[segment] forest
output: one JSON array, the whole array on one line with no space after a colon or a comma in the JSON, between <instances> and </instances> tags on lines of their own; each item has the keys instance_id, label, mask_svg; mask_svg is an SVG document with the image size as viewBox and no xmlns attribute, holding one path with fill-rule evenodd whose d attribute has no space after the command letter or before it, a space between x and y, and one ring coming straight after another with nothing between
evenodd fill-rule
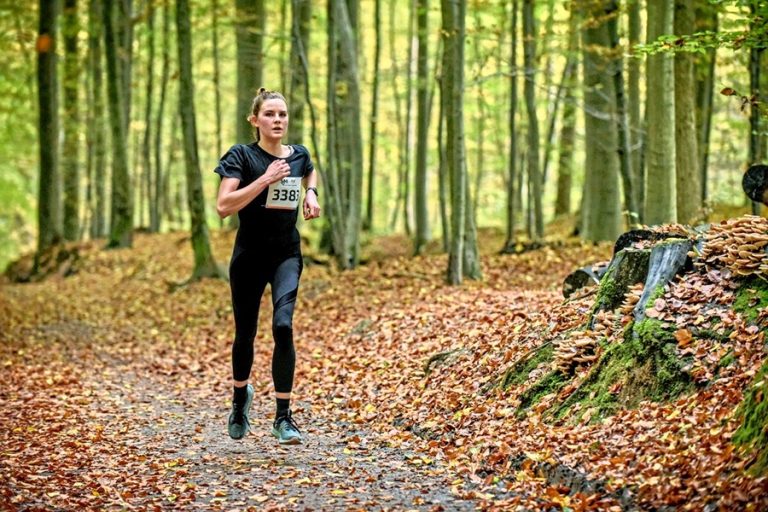
<instances>
[{"instance_id":1,"label":"forest","mask_svg":"<svg viewBox=\"0 0 768 512\"><path fill-rule=\"evenodd\" d=\"M759 510L768 507L768 411L765 404L768 249L768 102L768 4L759 0L278 0L44 0L0 5L2 36L0 188L0 378L9 385L0 390L0 509L430 510ZM289 123L281 143L304 145L312 156L322 214L318 220L298 219L303 267L293 323L296 342L294 406L306 442L298 447L276 444L266 428L274 389L270 371L277 304L264 297L258 314L251 382L255 391L249 435L236 443L223 432L230 402L233 317L229 285L239 220L216 216L222 178L214 171L231 146L254 142L251 105L260 87L284 95Z\"/></svg>"}]
</instances>

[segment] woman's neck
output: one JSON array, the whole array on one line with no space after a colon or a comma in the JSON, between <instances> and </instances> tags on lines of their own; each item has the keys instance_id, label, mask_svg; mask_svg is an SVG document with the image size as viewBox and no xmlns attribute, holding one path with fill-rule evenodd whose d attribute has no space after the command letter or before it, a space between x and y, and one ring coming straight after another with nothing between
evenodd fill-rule
<instances>
[{"instance_id":1,"label":"woman's neck","mask_svg":"<svg viewBox=\"0 0 768 512\"><path fill-rule=\"evenodd\" d=\"M283 157L285 152L284 147L282 144L280 139L273 140L265 139L261 139L257 142L259 146L266 151L271 154L278 157Z\"/></svg>"}]
</instances>

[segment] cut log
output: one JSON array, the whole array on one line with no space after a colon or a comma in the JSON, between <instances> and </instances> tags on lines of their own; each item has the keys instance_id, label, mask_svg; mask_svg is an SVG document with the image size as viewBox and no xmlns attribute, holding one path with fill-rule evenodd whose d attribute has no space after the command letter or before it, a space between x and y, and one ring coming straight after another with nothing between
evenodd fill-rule
<instances>
[{"instance_id":1,"label":"cut log","mask_svg":"<svg viewBox=\"0 0 768 512\"><path fill-rule=\"evenodd\" d=\"M752 165L745 173L743 177L742 184L743 189L747 196L753 201L762 203L768 205L768 165Z\"/></svg>"},{"instance_id":2,"label":"cut log","mask_svg":"<svg viewBox=\"0 0 768 512\"><path fill-rule=\"evenodd\" d=\"M681 270L692 267L692 263L688 254L692 247L691 240L674 240L655 246L651 251L648 267L648 274L645 280L645 285L640 299L635 306L633 313L636 322L642 321L645 317L646 306L652 297L657 296L659 288L664 286L672 280Z\"/></svg>"},{"instance_id":3,"label":"cut log","mask_svg":"<svg viewBox=\"0 0 768 512\"><path fill-rule=\"evenodd\" d=\"M576 291L587 286L598 285L601 279L608 269L608 263L600 263L590 266L586 266L576 270L567 276L564 281L562 291L564 298L568 298Z\"/></svg>"}]
</instances>

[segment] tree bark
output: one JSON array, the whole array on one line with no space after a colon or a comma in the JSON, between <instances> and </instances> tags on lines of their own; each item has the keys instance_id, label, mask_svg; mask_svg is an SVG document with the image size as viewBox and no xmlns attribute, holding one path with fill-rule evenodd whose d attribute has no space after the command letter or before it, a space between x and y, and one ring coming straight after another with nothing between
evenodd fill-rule
<instances>
[{"instance_id":1,"label":"tree bark","mask_svg":"<svg viewBox=\"0 0 768 512\"><path fill-rule=\"evenodd\" d=\"M533 0L523 0L523 19L525 74L525 81L524 92L528 117L528 171L532 185L531 190L533 197L533 237L537 240L543 239L544 233L544 225L542 205L543 190L539 162L539 132L535 98L535 78L536 32L533 9Z\"/></svg>"},{"instance_id":2,"label":"tree bark","mask_svg":"<svg viewBox=\"0 0 768 512\"><path fill-rule=\"evenodd\" d=\"M221 277L221 272L216 264L211 250L205 212L205 202L199 165L194 99L194 91L191 48L192 43L188 0L176 0L176 20L179 70L180 74L179 93L179 111L182 127L188 203L191 219L191 240L194 256L194 268L191 281L204 277Z\"/></svg>"},{"instance_id":3,"label":"tree bark","mask_svg":"<svg viewBox=\"0 0 768 512\"><path fill-rule=\"evenodd\" d=\"M677 222L676 189L676 176L675 172L676 150L674 131L675 123L674 88L674 63L673 56L664 51L648 57L647 70L647 124L654 128L648 132L647 153L647 173L645 185L645 222L650 225ZM659 36L673 34L673 8L668 0L648 0L648 21L647 42L654 42Z\"/></svg>"},{"instance_id":4,"label":"tree bark","mask_svg":"<svg viewBox=\"0 0 768 512\"><path fill-rule=\"evenodd\" d=\"M106 128L104 114L105 109L104 100L102 57L102 49L101 42L103 35L102 0L90 0L88 15L88 42L89 46L88 59L88 66L90 77L89 100L88 104L89 116L87 131L87 136L89 180L88 188L90 195L89 205L91 209L91 217L90 232L91 238L100 238L107 234L107 226L105 217L106 205L106 184L108 176L106 162Z\"/></svg>"},{"instance_id":5,"label":"tree bark","mask_svg":"<svg viewBox=\"0 0 768 512\"><path fill-rule=\"evenodd\" d=\"M58 185L60 178L58 168L58 124L57 92L58 82L56 66L56 46L59 5L57 1L41 0L39 4L39 27L36 48L38 54L37 61L37 71L39 118L38 122L40 167L38 199L38 241L34 267L38 272L41 255L61 240L61 220L57 206L60 201L60 189Z\"/></svg>"},{"instance_id":6,"label":"tree bark","mask_svg":"<svg viewBox=\"0 0 768 512\"><path fill-rule=\"evenodd\" d=\"M628 80L627 88L631 157L632 179L635 204L638 209L638 222L643 222L644 194L644 172L643 165L644 131L642 123L641 107L640 81L642 70L642 60L633 54L628 61ZM632 55L634 46L641 42L640 0L630 0L627 5L628 15L628 35L630 50L630 55Z\"/></svg>"},{"instance_id":7,"label":"tree bark","mask_svg":"<svg viewBox=\"0 0 768 512\"><path fill-rule=\"evenodd\" d=\"M371 116L369 122L368 171L366 213L363 223L363 229L368 230L373 230L373 224L375 197L376 161L377 141L378 137L377 132L377 128L379 112L379 75L381 56L382 35L381 32L381 0L374 0L374 6L375 12L374 16L375 32L374 57L374 63L371 99Z\"/></svg>"},{"instance_id":8,"label":"tree bark","mask_svg":"<svg viewBox=\"0 0 768 512\"><path fill-rule=\"evenodd\" d=\"M152 113L154 86L155 37L155 13L156 7L150 3L147 7L147 47L148 55L146 72L147 76L145 95L144 138L141 146L144 185L148 202L149 218L149 231L155 233L153 220L157 218L157 199L155 195L156 189L153 185L152 150Z\"/></svg>"},{"instance_id":9,"label":"tree bark","mask_svg":"<svg viewBox=\"0 0 768 512\"><path fill-rule=\"evenodd\" d=\"M290 119L288 140L294 142L303 140L304 132L304 112L305 104L304 95L307 79L307 75L302 64L302 54L309 47L311 23L311 2L307 0L292 0L291 47L289 99Z\"/></svg>"},{"instance_id":10,"label":"tree bark","mask_svg":"<svg viewBox=\"0 0 768 512\"><path fill-rule=\"evenodd\" d=\"M236 32L237 54L237 97L236 120L236 138L239 143L247 143L253 140L252 127L247 119L251 112L252 101L258 90L263 85L263 42L266 24L265 0L236 0L235 28Z\"/></svg>"},{"instance_id":11,"label":"tree bark","mask_svg":"<svg viewBox=\"0 0 768 512\"><path fill-rule=\"evenodd\" d=\"M357 62L357 44L350 13L357 11L357 6L349 8L345 0L331 0L328 5L329 13L328 34L329 53L328 122L328 144L329 162L327 183L331 205L331 225L335 255L341 268L350 269L357 265L359 258L359 235L361 226L362 186L362 144L360 122L360 103L359 76Z\"/></svg>"},{"instance_id":12,"label":"tree bark","mask_svg":"<svg viewBox=\"0 0 768 512\"><path fill-rule=\"evenodd\" d=\"M155 190L153 195L156 199L156 217L150 219L152 232L156 232L160 230L164 216L170 204L167 184L169 176L162 161L163 149L163 127L165 115L165 105L170 74L170 27L171 11L168 0L163 0L163 24L162 71L160 83L160 90L155 122L154 137L154 184Z\"/></svg>"},{"instance_id":13,"label":"tree bark","mask_svg":"<svg viewBox=\"0 0 768 512\"><path fill-rule=\"evenodd\" d=\"M699 220L702 214L700 197L701 185L700 167L698 163L698 131L696 121L696 99L694 93L696 85L694 77L694 55L688 52L677 52L674 57L675 107L676 177L678 222L692 224ZM674 33L680 37L695 33L695 14L693 0L675 0Z\"/></svg>"},{"instance_id":14,"label":"tree bark","mask_svg":"<svg viewBox=\"0 0 768 512\"><path fill-rule=\"evenodd\" d=\"M105 58L107 65L108 105L112 138L112 193L110 231L107 247L112 248L130 247L132 243L132 224L133 210L130 177L128 168L127 137L127 124L123 118L127 113L123 103L124 98L123 89L124 84L118 56L119 49L118 34L115 29L115 0L104 0L103 11L105 43Z\"/></svg>"},{"instance_id":15,"label":"tree bark","mask_svg":"<svg viewBox=\"0 0 768 512\"><path fill-rule=\"evenodd\" d=\"M707 49L705 58L700 58L705 64L697 67L697 82L696 86L697 106L697 120L699 143L699 157L701 188L701 194L700 198L703 203L708 197L708 167L714 88L716 53L716 48ZM718 13L716 8L704 0L698 0L696 13L697 25L697 30L710 30L714 32L718 32Z\"/></svg>"},{"instance_id":16,"label":"tree bark","mask_svg":"<svg viewBox=\"0 0 768 512\"><path fill-rule=\"evenodd\" d=\"M79 139L80 125L78 100L80 69L78 51L78 37L79 27L77 7L77 0L65 0L62 22L62 32L64 43L63 111L64 115L63 125L62 167L64 190L63 235L65 240L73 241L79 239L80 225L80 191L79 152L80 144Z\"/></svg>"},{"instance_id":17,"label":"tree bark","mask_svg":"<svg viewBox=\"0 0 768 512\"><path fill-rule=\"evenodd\" d=\"M427 157L429 121L430 116L428 83L429 79L428 52L428 0L418 0L416 5L418 53L417 62L417 127L415 185L416 235L414 246L415 255L421 254L430 238L430 232L428 210L428 188Z\"/></svg>"},{"instance_id":18,"label":"tree bark","mask_svg":"<svg viewBox=\"0 0 768 512\"><path fill-rule=\"evenodd\" d=\"M582 207L582 237L589 241L614 240L622 231L619 192L619 175L618 148L614 84L611 78L611 59L607 55L610 45L610 37L605 18L602 15L601 23L590 23L583 31L583 53L585 136L585 177ZM612 0L604 0L591 6L591 10L583 12L588 18L599 17L610 8Z\"/></svg>"},{"instance_id":19,"label":"tree bark","mask_svg":"<svg viewBox=\"0 0 768 512\"><path fill-rule=\"evenodd\" d=\"M504 245L503 252L513 252L516 244L516 214L518 209L516 187L518 179L517 158L517 139L516 120L517 104L518 100L517 53L518 40L517 36L518 16L518 0L513 0L511 4L510 47L511 45L510 72L509 113L508 117L509 135L509 150L507 176L506 239Z\"/></svg>"}]
</instances>

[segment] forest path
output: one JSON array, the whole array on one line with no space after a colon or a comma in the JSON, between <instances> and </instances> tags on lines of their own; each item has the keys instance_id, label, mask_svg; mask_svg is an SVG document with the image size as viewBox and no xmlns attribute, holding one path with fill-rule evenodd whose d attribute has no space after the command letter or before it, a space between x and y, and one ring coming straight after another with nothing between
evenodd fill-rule
<instances>
[{"instance_id":1,"label":"forest path","mask_svg":"<svg viewBox=\"0 0 768 512\"><path fill-rule=\"evenodd\" d=\"M166 367L158 369L153 357L144 358L125 345L121 349L134 353L128 361L111 344L98 341L124 338L77 322L63 321L20 332L24 346L16 348L16 356L29 357L25 380L13 376L8 344L4 343L3 388L0 392L0 416L4 428L0 438L1 463L0 508L106 509L275 510L473 510L473 503L453 496L449 475L438 463L411 450L391 448L362 425L350 425L313 414L311 403L298 401L293 407L306 438L303 445L280 446L270 433L274 404L267 392L255 396L250 434L240 441L230 439L225 428L230 405L203 372L168 374Z\"/></svg>"}]
</instances>

